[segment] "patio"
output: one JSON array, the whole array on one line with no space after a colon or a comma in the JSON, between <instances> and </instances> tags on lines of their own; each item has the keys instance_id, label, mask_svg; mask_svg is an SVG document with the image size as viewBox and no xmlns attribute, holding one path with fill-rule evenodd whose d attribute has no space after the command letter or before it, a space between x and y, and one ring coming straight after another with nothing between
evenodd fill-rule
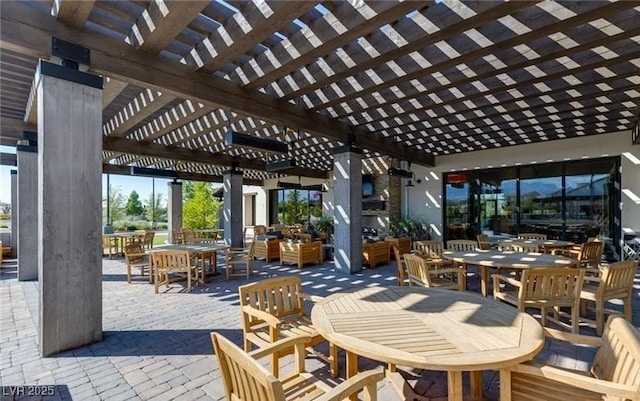
<instances>
[{"instance_id":1,"label":"patio","mask_svg":"<svg viewBox=\"0 0 640 401\"><path fill-rule=\"evenodd\" d=\"M125 266L122 259L103 259L104 338L101 342L42 359L37 348L38 282L17 282L14 261L2 266L0 286L1 315L0 326L0 385L5 386L29 384L55 385L56 396L51 399L100 400L140 399L167 400L224 399L223 386L209 336L210 331L219 332L241 346L242 341L237 286L249 281L237 279L226 282L221 274L187 294L182 283L173 284L168 291L154 295L152 285L140 277L127 285ZM369 286L395 285L395 262L349 276L337 275L331 261L301 269L291 266L256 261L256 271L250 281L284 275L299 275L302 279L305 292L319 296ZM547 342L544 349L536 358L567 367L585 370L592 353L589 349L571 347L555 342ZM446 396L446 373L426 371L416 383L417 391L431 397ZM488 399L497 401L499 388L497 372L484 372L484 392ZM306 368L330 382L327 364L312 356L308 356ZM379 400L400 400L399 396L386 379L378 385ZM634 296L634 325L640 324L640 297ZM381 365L374 361L361 359L360 368L370 368ZM344 353L340 352L340 379L344 379ZM478 292L478 280L472 277L469 282L472 289ZM595 334L592 329L584 328L582 334ZM465 374L465 389L468 382Z\"/></svg>"}]
</instances>

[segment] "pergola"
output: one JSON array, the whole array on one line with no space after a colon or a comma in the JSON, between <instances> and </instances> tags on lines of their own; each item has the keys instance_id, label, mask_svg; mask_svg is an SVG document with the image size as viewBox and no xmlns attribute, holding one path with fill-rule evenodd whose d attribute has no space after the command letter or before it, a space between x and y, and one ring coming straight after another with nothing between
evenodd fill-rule
<instances>
[{"instance_id":1,"label":"pergola","mask_svg":"<svg viewBox=\"0 0 640 401\"><path fill-rule=\"evenodd\" d=\"M227 1L101 1L0 1L0 144L22 146L18 156L3 154L3 164L18 164L20 177L32 176L29 207L38 217L21 226L20 236L30 234L40 247L19 258L19 266L37 264L41 290L41 351L44 355L99 340L101 333L101 263L96 252L99 233L99 189L94 188L101 172L127 174L137 171L184 179L224 182L225 233L240 234L242 184L260 185L281 175L326 179L333 170L334 197L339 225L336 231L337 266L361 266L361 223L349 216L361 213L360 178L363 161L401 167L403 161L426 168L437 166L440 158L479 151L564 139L589 137L628 130L636 143L640 142L638 123L640 68L640 2L478 1ZM283 161L276 173L266 164ZM170 202L181 202L169 193ZM81 309L72 307L80 299ZM296 166L285 165L292 158Z\"/></svg>"},{"instance_id":2,"label":"pergola","mask_svg":"<svg viewBox=\"0 0 640 401\"><path fill-rule=\"evenodd\" d=\"M107 77L103 93L103 159L105 172L131 171L123 165L179 171L182 177L220 181L222 172L233 164L242 170L245 182L257 184L276 175L265 171L266 162L294 157L298 167L283 170L279 173L323 178L332 167L332 150L347 143L364 149L364 158L389 157L429 166L440 155L602 133L631 128L637 119L640 54L639 1L539 2L376 1L276 2L206 1L57 1L2 2L1 102L2 144L15 144L36 122L32 83L38 58L51 59L51 36L71 42L90 50L89 71ZM227 129L287 143L289 151L285 155L226 145L223 138Z\"/></svg>"}]
</instances>

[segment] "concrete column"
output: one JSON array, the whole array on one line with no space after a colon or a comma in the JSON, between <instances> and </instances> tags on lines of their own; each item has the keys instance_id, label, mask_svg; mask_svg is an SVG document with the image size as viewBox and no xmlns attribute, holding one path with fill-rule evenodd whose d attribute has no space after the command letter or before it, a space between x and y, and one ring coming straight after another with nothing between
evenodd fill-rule
<instances>
[{"instance_id":1,"label":"concrete column","mask_svg":"<svg viewBox=\"0 0 640 401\"><path fill-rule=\"evenodd\" d=\"M17 145L17 163L19 173L17 179L17 198L18 206L17 241L19 250L17 254L18 258L18 281L38 280L38 161L38 157L35 133L24 133L24 135L29 144Z\"/></svg>"},{"instance_id":2,"label":"concrete column","mask_svg":"<svg viewBox=\"0 0 640 401\"><path fill-rule=\"evenodd\" d=\"M173 181L168 183L168 239L169 243L174 243L173 235L173 231L180 231L182 228L183 217L182 219L182 182Z\"/></svg>"},{"instance_id":3,"label":"concrete column","mask_svg":"<svg viewBox=\"0 0 640 401\"><path fill-rule=\"evenodd\" d=\"M225 243L232 247L242 247L244 242L243 235L243 217L242 213L243 197L242 187L243 183L243 177L242 172L233 169L223 173L223 185L224 201L223 205L224 231L224 235Z\"/></svg>"},{"instance_id":4,"label":"concrete column","mask_svg":"<svg viewBox=\"0 0 640 401\"><path fill-rule=\"evenodd\" d=\"M16 259L18 248L17 240L18 234L18 196L17 181L18 183L17 174L17 170L11 170L11 206L12 210L11 235L11 257Z\"/></svg>"},{"instance_id":5,"label":"concrete column","mask_svg":"<svg viewBox=\"0 0 640 401\"><path fill-rule=\"evenodd\" d=\"M362 271L362 189L362 150L350 147L337 148L334 155L334 256L336 268L346 275Z\"/></svg>"},{"instance_id":6,"label":"concrete column","mask_svg":"<svg viewBox=\"0 0 640 401\"><path fill-rule=\"evenodd\" d=\"M39 347L42 357L102 340L102 269L101 230L102 188L101 184L102 162L102 78L73 69L40 61L34 82L37 90L38 140L38 258L40 289Z\"/></svg>"}]
</instances>

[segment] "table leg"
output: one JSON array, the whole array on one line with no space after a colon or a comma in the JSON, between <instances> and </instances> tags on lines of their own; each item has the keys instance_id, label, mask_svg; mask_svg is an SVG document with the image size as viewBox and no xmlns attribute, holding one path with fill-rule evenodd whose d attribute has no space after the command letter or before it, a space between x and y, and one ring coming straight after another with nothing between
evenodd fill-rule
<instances>
[{"instance_id":1,"label":"table leg","mask_svg":"<svg viewBox=\"0 0 640 401\"><path fill-rule=\"evenodd\" d=\"M350 351L346 351L346 378L348 379L354 376L358 373L358 355ZM349 397L350 401L358 401L358 397L357 394L354 394Z\"/></svg>"},{"instance_id":2,"label":"table leg","mask_svg":"<svg viewBox=\"0 0 640 401\"><path fill-rule=\"evenodd\" d=\"M463 401L462 371L448 371L448 401Z\"/></svg>"},{"instance_id":3,"label":"table leg","mask_svg":"<svg viewBox=\"0 0 640 401\"><path fill-rule=\"evenodd\" d=\"M477 268L481 270L481 292L484 297L486 297L488 292L488 281L489 267L485 266L477 266L479 267Z\"/></svg>"},{"instance_id":4,"label":"table leg","mask_svg":"<svg viewBox=\"0 0 640 401\"><path fill-rule=\"evenodd\" d=\"M481 400L483 397L483 378L482 371L470 371L470 377L471 397L476 400Z\"/></svg>"}]
</instances>

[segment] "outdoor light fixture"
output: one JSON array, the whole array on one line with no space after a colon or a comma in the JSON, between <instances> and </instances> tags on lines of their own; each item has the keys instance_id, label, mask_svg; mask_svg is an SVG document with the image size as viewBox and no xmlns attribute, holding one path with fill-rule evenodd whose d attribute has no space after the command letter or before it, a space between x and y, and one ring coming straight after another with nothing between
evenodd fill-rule
<instances>
[{"instance_id":1,"label":"outdoor light fixture","mask_svg":"<svg viewBox=\"0 0 640 401\"><path fill-rule=\"evenodd\" d=\"M317 184L315 185L307 185L300 188L302 189L312 191L323 192L327 192L323 184Z\"/></svg>"},{"instance_id":2,"label":"outdoor light fixture","mask_svg":"<svg viewBox=\"0 0 640 401\"><path fill-rule=\"evenodd\" d=\"M178 178L178 174L174 171L170 170L166 170L151 168L145 168L141 167L131 166L130 171L130 175L141 176L154 177L173 178L174 180Z\"/></svg>"},{"instance_id":3,"label":"outdoor light fixture","mask_svg":"<svg viewBox=\"0 0 640 401\"><path fill-rule=\"evenodd\" d=\"M404 178L412 179L413 177L413 172L408 170L401 169L393 167L388 168L388 175L391 176L398 176Z\"/></svg>"},{"instance_id":4,"label":"outdoor light fixture","mask_svg":"<svg viewBox=\"0 0 640 401\"><path fill-rule=\"evenodd\" d=\"M287 153L288 149L287 144L279 141L256 137L251 135L240 133L229 128L228 128L224 135L225 145L230 146L237 146L249 148L256 150L265 151L273 153Z\"/></svg>"},{"instance_id":5,"label":"outdoor light fixture","mask_svg":"<svg viewBox=\"0 0 640 401\"><path fill-rule=\"evenodd\" d=\"M297 166L296 163L295 159L291 158L292 159L288 159L270 162L266 163L265 170L271 172L283 170L295 167Z\"/></svg>"},{"instance_id":6,"label":"outdoor light fixture","mask_svg":"<svg viewBox=\"0 0 640 401\"><path fill-rule=\"evenodd\" d=\"M277 183L277 187L285 189L302 189L302 188L301 184L297 183L293 183L287 182L278 181Z\"/></svg>"}]
</instances>

